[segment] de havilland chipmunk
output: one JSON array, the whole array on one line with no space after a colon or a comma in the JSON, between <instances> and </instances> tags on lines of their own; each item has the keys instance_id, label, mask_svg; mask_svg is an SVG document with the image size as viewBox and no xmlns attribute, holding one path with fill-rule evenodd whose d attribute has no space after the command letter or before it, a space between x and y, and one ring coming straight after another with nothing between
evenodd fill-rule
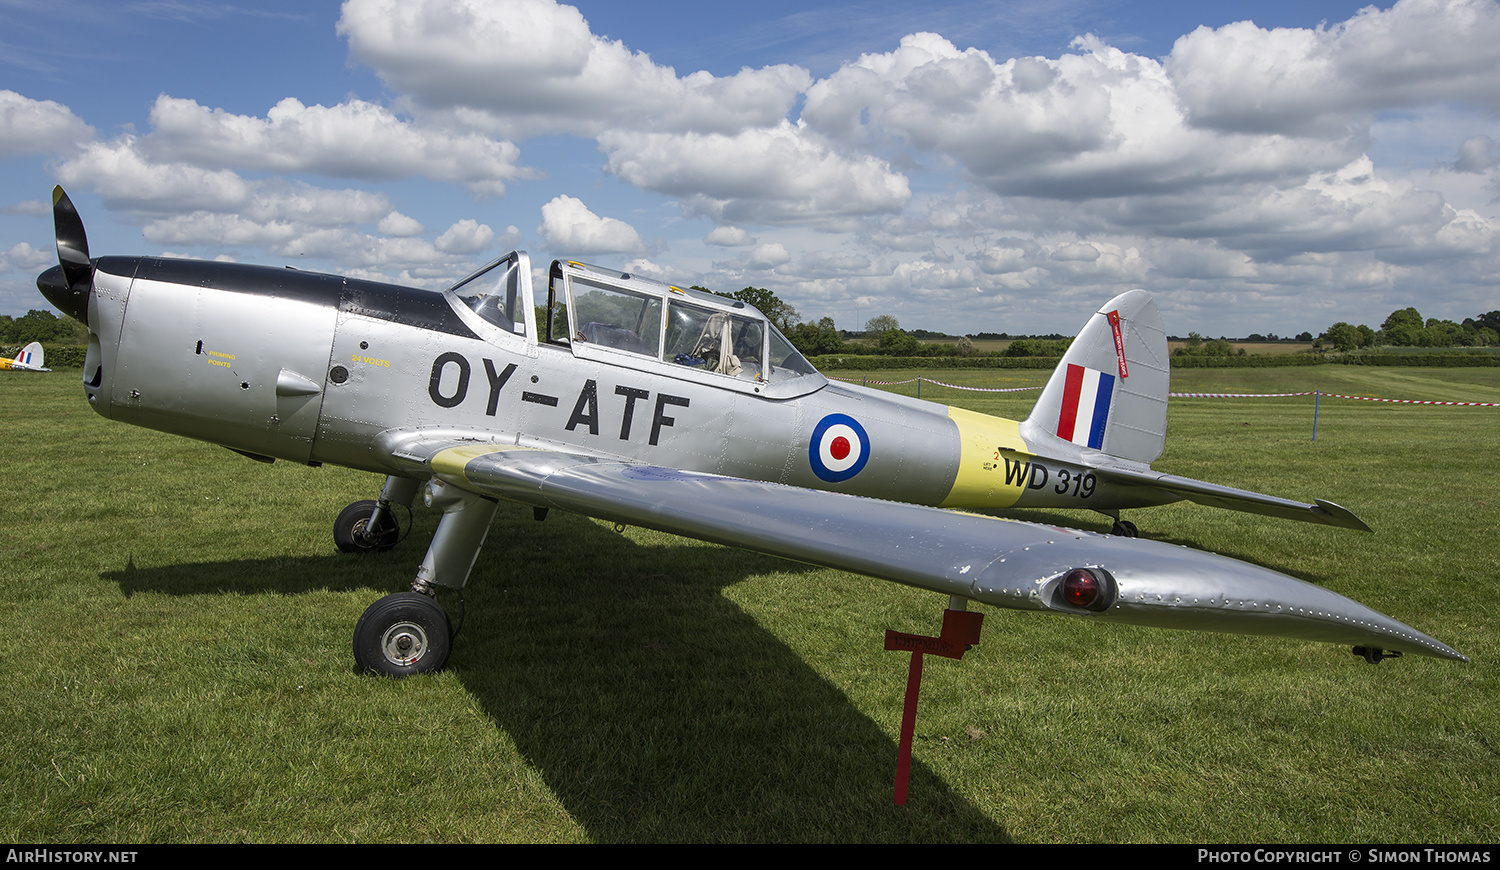
<instances>
[{"instance_id":1,"label":"de havilland chipmunk","mask_svg":"<svg viewBox=\"0 0 1500 870\"><path fill-rule=\"evenodd\" d=\"M1306 639L1347 645L1370 661L1407 653L1467 661L1448 645L1329 590L1241 561L1135 537L1119 510L1182 501L1368 531L1355 515L1329 502L1302 503L1152 471L1164 442L1169 373L1166 338L1155 304L1143 290L1122 293L1089 318L1025 421L1018 422L830 381L804 359L763 313L742 302L570 261L552 261L544 300L536 298L528 255L513 251L442 293L291 269L150 257L90 257L81 218L60 187L53 191L59 265L38 276L38 288L51 303L89 327L82 383L90 406L107 418L216 443L257 460L342 465L384 476L379 498L350 504L334 522L334 539L346 554L389 550L400 537L393 506L421 501L443 513L409 591L385 596L365 611L354 630L354 658L365 671L400 677L440 669L451 651L451 626L434 588L463 589L500 502L532 507L538 520L555 508L846 570L942 593L959 610L968 601L1110 622ZM1091 508L1116 519L1114 536L953 511L1012 507Z\"/></svg>"}]
</instances>

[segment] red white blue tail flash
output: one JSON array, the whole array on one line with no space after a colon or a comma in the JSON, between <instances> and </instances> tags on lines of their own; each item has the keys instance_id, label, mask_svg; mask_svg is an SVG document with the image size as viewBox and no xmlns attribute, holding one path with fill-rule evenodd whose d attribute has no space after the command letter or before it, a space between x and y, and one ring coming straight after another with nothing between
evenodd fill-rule
<instances>
[{"instance_id":1,"label":"red white blue tail flash","mask_svg":"<svg viewBox=\"0 0 1500 870\"><path fill-rule=\"evenodd\" d=\"M1057 436L1065 440L1094 449L1102 449L1115 380L1114 375L1074 364L1068 364L1064 394L1058 421Z\"/></svg>"}]
</instances>

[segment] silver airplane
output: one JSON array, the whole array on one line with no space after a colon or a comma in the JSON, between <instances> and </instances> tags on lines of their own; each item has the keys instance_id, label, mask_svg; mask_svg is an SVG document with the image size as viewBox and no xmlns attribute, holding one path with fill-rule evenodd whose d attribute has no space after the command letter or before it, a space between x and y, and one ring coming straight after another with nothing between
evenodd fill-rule
<instances>
[{"instance_id":1,"label":"silver airplane","mask_svg":"<svg viewBox=\"0 0 1500 870\"><path fill-rule=\"evenodd\" d=\"M856 572L941 593L960 611L969 601L1110 622L1298 638L1350 645L1371 663L1406 652L1464 661L1460 653L1406 625L1323 588L1244 562L1134 537L1118 511L1180 500L1364 530L1356 516L1329 502L1300 503L1151 471L1164 440L1169 372L1165 334L1150 295L1132 290L1110 301L1086 323L1026 421L1017 422L830 381L809 364L762 313L738 301L570 261L551 262L544 305L538 307L528 255L513 251L441 293L291 269L145 257L89 257L82 221L61 187L53 191L59 264L37 278L43 296L90 329L82 380L88 403L104 417L219 444L255 460L344 465L384 476L379 498L351 503L334 521L334 542L346 554L388 551L400 537L394 506L421 502L443 513L410 589L376 600L355 625L354 656L365 671L398 677L436 670L449 658L452 631L435 589L463 590L500 501L532 507L538 520L555 508ZM1114 536L946 510L1015 507L1091 508L1116 518Z\"/></svg>"}]
</instances>

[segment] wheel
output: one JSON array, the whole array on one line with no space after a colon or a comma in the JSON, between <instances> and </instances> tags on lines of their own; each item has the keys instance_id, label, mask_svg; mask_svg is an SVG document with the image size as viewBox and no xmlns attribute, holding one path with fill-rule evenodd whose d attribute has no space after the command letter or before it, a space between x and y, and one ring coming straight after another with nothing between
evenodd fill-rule
<instances>
[{"instance_id":1,"label":"wheel","mask_svg":"<svg viewBox=\"0 0 1500 870\"><path fill-rule=\"evenodd\" d=\"M393 548L400 538L399 528L388 511L374 535L367 533L368 522L376 507L376 501L365 500L352 503L342 510L334 524L334 540L340 552L362 554L384 552Z\"/></svg>"},{"instance_id":2,"label":"wheel","mask_svg":"<svg viewBox=\"0 0 1500 870\"><path fill-rule=\"evenodd\" d=\"M353 637L353 652L360 671L384 676L401 677L436 671L446 663L451 647L451 625L443 608L429 596L414 591L387 595L367 608L356 625Z\"/></svg>"},{"instance_id":3,"label":"wheel","mask_svg":"<svg viewBox=\"0 0 1500 870\"><path fill-rule=\"evenodd\" d=\"M1139 537L1139 532L1137 526L1133 523L1129 521L1118 521L1112 526L1111 535L1134 538Z\"/></svg>"}]
</instances>

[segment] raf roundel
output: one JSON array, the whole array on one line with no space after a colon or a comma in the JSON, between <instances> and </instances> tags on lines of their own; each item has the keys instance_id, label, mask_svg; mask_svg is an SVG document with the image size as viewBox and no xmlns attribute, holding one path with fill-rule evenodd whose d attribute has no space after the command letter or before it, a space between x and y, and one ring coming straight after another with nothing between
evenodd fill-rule
<instances>
[{"instance_id":1,"label":"raf roundel","mask_svg":"<svg viewBox=\"0 0 1500 870\"><path fill-rule=\"evenodd\" d=\"M817 477L824 481L835 483L850 479L861 471L869 458L870 450L869 439L862 425L851 417L841 414L831 414L824 417L813 430L809 451L810 464Z\"/></svg>"}]
</instances>

